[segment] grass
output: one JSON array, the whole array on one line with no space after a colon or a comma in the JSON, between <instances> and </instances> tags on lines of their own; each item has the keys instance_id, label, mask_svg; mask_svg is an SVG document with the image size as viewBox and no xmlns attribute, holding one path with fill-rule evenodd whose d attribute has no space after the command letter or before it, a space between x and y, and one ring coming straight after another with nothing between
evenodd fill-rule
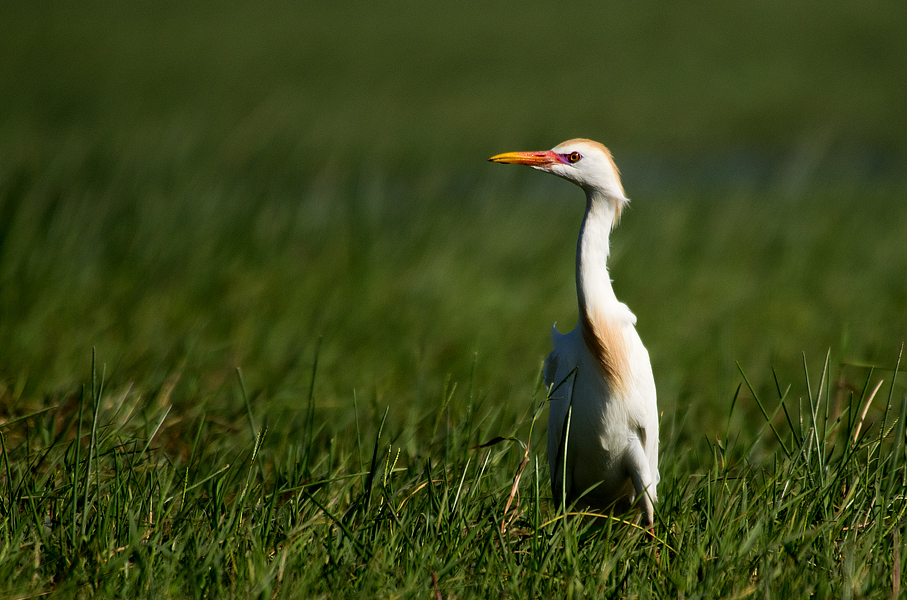
<instances>
[{"instance_id":1,"label":"grass","mask_svg":"<svg viewBox=\"0 0 907 600\"><path fill-rule=\"evenodd\" d=\"M450 6L432 14L361 7L306 9L274 1L265 12L237 3L122 8L99 1L77 9L8 3L1 10L19 25L2 38L0 151L0 597L110 597L808 597L889 598L899 594L905 510L905 383L901 350L907 335L907 221L900 112L905 34L891 7L776 3L752 8L591 8L589 14L536 7L538 22L501 8ZM598 528L556 513L549 498L541 366L553 321L564 331L576 322L572 249L582 210L578 190L537 174L483 163L493 152L549 146L576 133L611 143L633 204L613 238L611 274L652 356L661 411L662 476L653 535L615 519ZM547 51L530 63L513 60L511 48L549 48L606 19L613 35L581 37L567 54ZM722 28L701 25L718 9Z\"/></svg>"},{"instance_id":2,"label":"grass","mask_svg":"<svg viewBox=\"0 0 907 600\"><path fill-rule=\"evenodd\" d=\"M674 434L663 435L663 480L654 536L620 519L592 529L580 521L563 519L551 509L532 425L544 404L540 392L516 419L507 411L485 405L469 391L451 387L418 427L391 430L384 413L354 407L355 424L328 427L311 413L263 424L251 414L226 421L201 411L179 411L168 386L145 398L130 389L107 391L102 369L77 394L4 425L3 564L4 594L14 596L50 591L59 596L425 597L536 596L744 597L749 595L875 597L897 595L902 558L900 537L905 512L904 402L893 402L895 385L875 385L872 372L854 394L833 383L827 360L820 373L803 372L811 395L794 399L789 387L758 403L774 414L759 427L772 436L731 431L730 423L714 440L700 440L694 452ZM869 424L864 411L878 395L883 417ZM516 435L511 441L491 438L503 429ZM518 494L511 505L509 490L516 475ZM491 439L493 445L476 448L475 440Z\"/></svg>"}]
</instances>

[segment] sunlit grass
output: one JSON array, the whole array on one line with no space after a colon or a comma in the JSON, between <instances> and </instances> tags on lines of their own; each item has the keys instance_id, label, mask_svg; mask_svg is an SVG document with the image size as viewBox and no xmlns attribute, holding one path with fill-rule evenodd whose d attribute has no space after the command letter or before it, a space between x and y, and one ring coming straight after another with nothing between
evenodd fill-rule
<instances>
[{"instance_id":1,"label":"sunlit grass","mask_svg":"<svg viewBox=\"0 0 907 600\"><path fill-rule=\"evenodd\" d=\"M905 511L904 401L895 402L904 389L870 372L857 391L843 393L825 366L819 373L803 372L808 396L793 396L790 385L778 386L777 397L758 400L772 417L744 433L727 427L714 437L686 443L669 433L663 436L662 479L655 529L650 533L617 518L598 525L555 513L549 500L546 468L529 435L544 403L539 390L515 420L495 407L475 409L470 394L452 386L437 400L438 408L417 428L391 428L386 413L354 407L355 421L344 426L308 421L307 399L300 398L302 419L261 421L255 401L221 419L195 408L171 405L168 388L144 396L128 388L108 389L101 365L77 395L58 399L3 426L3 590L8 596L50 591L63 596L143 596L343 597L441 594L445 597L561 597L609 595L710 597L756 594L777 597L831 596L888 597L899 589L900 537ZM480 447L473 443L503 429L513 438ZM865 407L872 404L883 414L867 420ZM730 413L747 393L737 390ZM245 394L241 374L234 385Z\"/></svg>"}]
</instances>

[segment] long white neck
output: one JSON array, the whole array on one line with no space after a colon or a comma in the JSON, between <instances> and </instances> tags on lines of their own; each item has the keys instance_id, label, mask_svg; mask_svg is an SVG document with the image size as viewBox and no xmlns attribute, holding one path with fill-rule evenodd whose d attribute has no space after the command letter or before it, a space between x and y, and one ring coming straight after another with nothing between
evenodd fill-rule
<instances>
[{"instance_id":1,"label":"long white neck","mask_svg":"<svg viewBox=\"0 0 907 600\"><path fill-rule=\"evenodd\" d=\"M632 379L632 371L629 360L626 342L622 332L622 325L627 322L635 324L635 318L624 305L618 302L614 294L607 268L610 232L625 199L619 199L594 191L587 191L587 206L578 242L577 255L577 290L579 305L579 326L586 347L599 366L603 379L611 390L628 390Z\"/></svg>"},{"instance_id":2,"label":"long white neck","mask_svg":"<svg viewBox=\"0 0 907 600\"><path fill-rule=\"evenodd\" d=\"M617 307L617 300L614 294L607 268L607 260L609 256L609 235L615 221L618 202L595 190L588 190L587 194L586 209L577 244L576 275L577 296L580 312L605 311Z\"/></svg>"}]
</instances>

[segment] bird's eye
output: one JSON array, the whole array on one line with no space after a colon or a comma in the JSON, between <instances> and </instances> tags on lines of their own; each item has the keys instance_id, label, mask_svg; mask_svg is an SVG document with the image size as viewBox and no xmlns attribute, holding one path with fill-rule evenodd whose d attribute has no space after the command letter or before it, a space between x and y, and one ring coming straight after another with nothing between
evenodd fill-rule
<instances>
[{"instance_id":1,"label":"bird's eye","mask_svg":"<svg viewBox=\"0 0 907 600\"><path fill-rule=\"evenodd\" d=\"M582 157L580 153L576 152L572 152L572 153L568 155L568 161L571 163L575 163L579 161Z\"/></svg>"}]
</instances>

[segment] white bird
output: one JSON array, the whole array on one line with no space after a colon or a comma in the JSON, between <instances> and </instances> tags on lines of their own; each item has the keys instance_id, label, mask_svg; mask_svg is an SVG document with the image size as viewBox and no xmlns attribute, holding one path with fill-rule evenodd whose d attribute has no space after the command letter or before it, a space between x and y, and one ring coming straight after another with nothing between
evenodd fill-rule
<instances>
[{"instance_id":1,"label":"white bird","mask_svg":"<svg viewBox=\"0 0 907 600\"><path fill-rule=\"evenodd\" d=\"M581 187L586 195L586 209L577 244L576 277L579 314L577 328L565 335L552 328L553 350L546 359L544 375L550 396L547 443L553 497L558 508L562 503L598 510L624 512L638 501L645 526L653 525L658 473L658 419L655 386L649 356L635 329L636 317L614 294L607 268L610 233L628 202L609 149L591 140L573 138L548 151L501 153L488 159L493 162L525 165L559 176Z\"/></svg>"}]
</instances>

